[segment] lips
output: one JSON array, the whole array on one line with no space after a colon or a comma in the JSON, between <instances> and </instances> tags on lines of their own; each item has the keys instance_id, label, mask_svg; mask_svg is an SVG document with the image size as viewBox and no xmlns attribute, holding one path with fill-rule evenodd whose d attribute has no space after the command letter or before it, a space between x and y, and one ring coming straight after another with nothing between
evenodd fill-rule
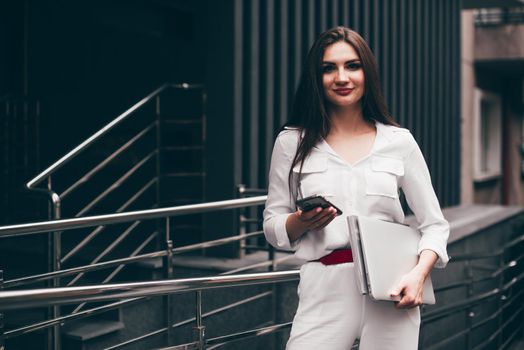
<instances>
[{"instance_id":1,"label":"lips","mask_svg":"<svg viewBox=\"0 0 524 350\"><path fill-rule=\"evenodd\" d=\"M344 96L346 96L350 94L353 90L354 89L346 88L342 88L338 89L334 89L334 92L339 95Z\"/></svg>"}]
</instances>

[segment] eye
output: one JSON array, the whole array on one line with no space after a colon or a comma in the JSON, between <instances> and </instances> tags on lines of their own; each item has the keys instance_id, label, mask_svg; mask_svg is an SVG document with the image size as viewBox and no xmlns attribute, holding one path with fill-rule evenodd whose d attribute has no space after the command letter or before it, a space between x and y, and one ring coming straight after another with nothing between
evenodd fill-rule
<instances>
[{"instance_id":1,"label":"eye","mask_svg":"<svg viewBox=\"0 0 524 350\"><path fill-rule=\"evenodd\" d=\"M355 63L351 63L347 64L347 67L351 70L357 70L361 68L363 66L359 63L353 62Z\"/></svg>"},{"instance_id":2,"label":"eye","mask_svg":"<svg viewBox=\"0 0 524 350\"><path fill-rule=\"evenodd\" d=\"M330 65L324 65L326 66L322 66L322 72L325 73L333 71L334 67Z\"/></svg>"}]
</instances>

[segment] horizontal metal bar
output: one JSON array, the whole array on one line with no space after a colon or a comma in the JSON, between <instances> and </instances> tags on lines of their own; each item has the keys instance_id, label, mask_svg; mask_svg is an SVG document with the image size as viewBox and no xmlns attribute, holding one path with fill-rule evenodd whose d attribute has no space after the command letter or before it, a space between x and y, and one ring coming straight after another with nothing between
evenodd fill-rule
<instances>
[{"instance_id":1,"label":"horizontal metal bar","mask_svg":"<svg viewBox=\"0 0 524 350\"><path fill-rule=\"evenodd\" d=\"M497 266L496 266L485 264L477 264L473 263L469 265L471 267L469 268L480 270L489 271L491 272L496 271L500 268Z\"/></svg>"},{"instance_id":2,"label":"horizontal metal bar","mask_svg":"<svg viewBox=\"0 0 524 350\"><path fill-rule=\"evenodd\" d=\"M254 197L195 204L153 209L143 210L121 213L109 214L68 219L46 221L33 223L13 225L0 227L0 237L8 237L26 235L54 231L64 231L73 229L119 223L140 220L163 218L170 216L179 216L221 210L233 209L248 206L252 206L261 205L265 203L267 196Z\"/></svg>"},{"instance_id":3,"label":"horizontal metal bar","mask_svg":"<svg viewBox=\"0 0 524 350\"><path fill-rule=\"evenodd\" d=\"M156 127L156 121L149 125L129 140L110 155L102 161L96 166L88 172L67 189L61 193L62 200L66 198L69 194L77 188L91 179L96 173L102 169L114 159L130 147L143 136Z\"/></svg>"},{"instance_id":4,"label":"horizontal metal bar","mask_svg":"<svg viewBox=\"0 0 524 350\"><path fill-rule=\"evenodd\" d=\"M205 148L202 146L165 146L161 148L161 150L166 151L177 151L196 150L202 150Z\"/></svg>"},{"instance_id":5,"label":"horizontal metal bar","mask_svg":"<svg viewBox=\"0 0 524 350\"><path fill-rule=\"evenodd\" d=\"M74 247L66 254L61 258L60 263L63 264L76 254L80 250L88 244L92 240L101 232L107 227L103 225L97 227L85 237ZM115 211L117 213L121 213L126 209L138 198L144 193L154 184L159 180L156 177L152 179L128 200Z\"/></svg>"},{"instance_id":6,"label":"horizontal metal bar","mask_svg":"<svg viewBox=\"0 0 524 350\"><path fill-rule=\"evenodd\" d=\"M199 344L200 343L196 341L194 342L178 345L172 346L165 348L159 348L155 350L196 350L200 349Z\"/></svg>"},{"instance_id":7,"label":"horizontal metal bar","mask_svg":"<svg viewBox=\"0 0 524 350\"><path fill-rule=\"evenodd\" d=\"M7 289L7 288L39 282L54 278L77 274L76 273L93 271L113 267L119 265L134 263L145 260L167 256L166 250L161 251L153 252L140 255L107 261L102 262L95 264L86 265L42 274L24 277L5 281L3 287ZM224 238L197 244L180 247L173 249L173 254L180 254L195 250L217 246L240 240L247 237L257 236L263 234L263 231L257 231L248 234Z\"/></svg>"},{"instance_id":8,"label":"horizontal metal bar","mask_svg":"<svg viewBox=\"0 0 524 350\"><path fill-rule=\"evenodd\" d=\"M294 281L299 279L299 270L247 274L230 276L219 276L140 282L87 286L53 288L28 290L0 291L0 310L9 310L34 307L74 303L86 301L100 301L134 297L183 293L192 291L249 285Z\"/></svg>"},{"instance_id":9,"label":"horizontal metal bar","mask_svg":"<svg viewBox=\"0 0 524 350\"><path fill-rule=\"evenodd\" d=\"M54 172L68 162L75 156L81 152L98 139L124 120L130 115L151 100L157 95L169 87L174 85L169 84L165 84L152 92L127 110L81 143L76 147L58 160L35 177L26 184L26 187L30 189L37 185Z\"/></svg>"},{"instance_id":10,"label":"horizontal metal bar","mask_svg":"<svg viewBox=\"0 0 524 350\"><path fill-rule=\"evenodd\" d=\"M138 337L133 338L121 343L112 346L104 349L105 350L112 350L119 349L128 345L134 344L138 342L149 338L154 336L161 335L168 330L168 326L145 334Z\"/></svg>"},{"instance_id":11,"label":"horizontal metal bar","mask_svg":"<svg viewBox=\"0 0 524 350\"><path fill-rule=\"evenodd\" d=\"M116 181L101 193L93 200L89 203L74 216L79 217L84 215L86 213L113 191L117 189L128 179L145 164L159 152L156 150L154 150L147 155L138 162L130 169L125 173Z\"/></svg>"},{"instance_id":12,"label":"horizontal metal bar","mask_svg":"<svg viewBox=\"0 0 524 350\"><path fill-rule=\"evenodd\" d=\"M218 343L211 345L207 345L206 343L206 350L211 350L218 349L224 346L226 346L238 340L234 340L228 341L226 339L226 341ZM271 320L264 322L252 327L252 329L262 328L265 327L274 326L275 324L275 322Z\"/></svg>"},{"instance_id":13,"label":"horizontal metal bar","mask_svg":"<svg viewBox=\"0 0 524 350\"><path fill-rule=\"evenodd\" d=\"M15 337L35 331L48 328L58 324L62 324L67 322L84 318L88 317L115 309L143 299L145 298L138 297L140 298L127 299L109 304L97 307L80 312L75 314L71 314L53 319L26 326L6 332L5 333L5 337L6 339Z\"/></svg>"},{"instance_id":14,"label":"horizontal metal bar","mask_svg":"<svg viewBox=\"0 0 524 350\"><path fill-rule=\"evenodd\" d=\"M120 243L132 233L134 229L140 225L141 221L135 221L122 233L115 239L98 255L89 263L93 264L97 263L107 255L113 251ZM84 273L80 273L74 278L68 282L67 286L71 286L75 284L78 280L84 276Z\"/></svg>"},{"instance_id":15,"label":"horizontal metal bar","mask_svg":"<svg viewBox=\"0 0 524 350\"><path fill-rule=\"evenodd\" d=\"M506 349L508 346L514 339L514 338L522 332L522 330L520 327L516 327L516 328L511 334L505 341L505 342L502 344L501 349Z\"/></svg>"},{"instance_id":16,"label":"horizontal metal bar","mask_svg":"<svg viewBox=\"0 0 524 350\"><path fill-rule=\"evenodd\" d=\"M271 295L272 291L267 291L248 298L239 301L216 309L210 311L201 315L204 318L218 314L236 307ZM133 344L139 341L144 340L148 338L156 335L160 335L168 330L166 326L163 328L143 335L112 346L103 350L114 350L119 349L125 346ZM171 327L174 328L180 327L184 325L189 324L195 321L197 317L192 317L192 318L181 321L172 325Z\"/></svg>"},{"instance_id":17,"label":"horizontal metal bar","mask_svg":"<svg viewBox=\"0 0 524 350\"><path fill-rule=\"evenodd\" d=\"M425 313L423 322L425 323L434 321L447 316L448 315L465 309L478 304L483 301L497 296L505 292L509 289L515 284L520 281L524 278L524 271L518 276L513 278L508 282L501 288L496 288L492 290L470 297L453 304L445 306L436 310Z\"/></svg>"},{"instance_id":18,"label":"horizontal metal bar","mask_svg":"<svg viewBox=\"0 0 524 350\"><path fill-rule=\"evenodd\" d=\"M242 247L241 248L245 249L261 251L268 251L272 249L273 248L265 246L251 245L246 245Z\"/></svg>"},{"instance_id":19,"label":"horizontal metal bar","mask_svg":"<svg viewBox=\"0 0 524 350\"><path fill-rule=\"evenodd\" d=\"M256 268L265 267L273 265L273 263L278 263L294 258L294 257L293 253L289 255L278 259L275 259L275 261L270 260L257 263L242 267L232 270L221 273L220 275L224 276L225 275L229 275L244 271L249 270Z\"/></svg>"},{"instance_id":20,"label":"horizontal metal bar","mask_svg":"<svg viewBox=\"0 0 524 350\"><path fill-rule=\"evenodd\" d=\"M246 238L263 235L263 231L256 231L251 233L240 235L224 238L219 239L191 245L180 247L173 249L173 254L181 254L190 251L207 248L213 247L221 245L238 241Z\"/></svg>"},{"instance_id":21,"label":"horizontal metal bar","mask_svg":"<svg viewBox=\"0 0 524 350\"><path fill-rule=\"evenodd\" d=\"M469 329L465 329L453 334L454 335L446 335L446 337L442 340L438 342L433 344L430 346L426 348L426 350L430 350L442 348L445 345L452 342L458 338L459 338L469 333L470 331Z\"/></svg>"},{"instance_id":22,"label":"horizontal metal bar","mask_svg":"<svg viewBox=\"0 0 524 350\"><path fill-rule=\"evenodd\" d=\"M132 252L129 257L134 257L136 256L157 236L157 232L155 231L134 250ZM110 273L100 284L104 284L109 282L127 265L121 264L117 267L117 268ZM86 304L85 302L81 304L72 312L74 314L80 311L80 309L84 307Z\"/></svg>"},{"instance_id":23,"label":"horizontal metal bar","mask_svg":"<svg viewBox=\"0 0 524 350\"><path fill-rule=\"evenodd\" d=\"M494 252L486 253L473 253L461 254L453 255L450 260L450 262L466 261L480 259L493 258L498 257L503 253L504 249L499 249Z\"/></svg>"},{"instance_id":24,"label":"horizontal metal bar","mask_svg":"<svg viewBox=\"0 0 524 350\"><path fill-rule=\"evenodd\" d=\"M244 339L252 337L265 335L285 330L286 329L291 328L292 322L283 323L275 325L261 328L233 334L207 339L206 344L211 345L225 342L229 342L237 340Z\"/></svg>"},{"instance_id":25,"label":"horizontal metal bar","mask_svg":"<svg viewBox=\"0 0 524 350\"><path fill-rule=\"evenodd\" d=\"M267 291L241 300L224 306L202 314L203 319L204 318L216 315L234 308L256 300L272 295L274 293L271 291ZM192 317L192 318L173 324L172 327L175 328L194 322L196 319L196 317Z\"/></svg>"},{"instance_id":26,"label":"horizontal metal bar","mask_svg":"<svg viewBox=\"0 0 524 350\"><path fill-rule=\"evenodd\" d=\"M106 225L102 225L97 227L88 234L75 246L69 251L60 259L60 263L61 265L68 261L71 258L91 241L101 232L106 229Z\"/></svg>"},{"instance_id":27,"label":"horizontal metal bar","mask_svg":"<svg viewBox=\"0 0 524 350\"><path fill-rule=\"evenodd\" d=\"M267 193L267 189L257 188L248 188L242 187L239 189L239 193L242 194L262 194Z\"/></svg>"},{"instance_id":28,"label":"horizontal metal bar","mask_svg":"<svg viewBox=\"0 0 524 350\"><path fill-rule=\"evenodd\" d=\"M242 217L240 221L243 223L262 223L263 221L263 219L244 218Z\"/></svg>"},{"instance_id":29,"label":"horizontal metal bar","mask_svg":"<svg viewBox=\"0 0 524 350\"><path fill-rule=\"evenodd\" d=\"M243 339L275 333L286 329L291 328L292 322L269 326L247 331L236 333L218 337L212 338L206 340L206 345L215 345L223 343L227 343ZM162 348L157 350L181 350L198 349L198 342L189 343Z\"/></svg>"},{"instance_id":30,"label":"horizontal metal bar","mask_svg":"<svg viewBox=\"0 0 524 350\"><path fill-rule=\"evenodd\" d=\"M459 254L451 256L450 262L456 262L465 260L469 260L489 258L499 257L501 255L508 249L515 246L520 243L524 241L524 234L523 234L513 239L505 244L500 248L494 251L488 253L486 252L478 252L463 254Z\"/></svg>"},{"instance_id":31,"label":"horizontal metal bar","mask_svg":"<svg viewBox=\"0 0 524 350\"><path fill-rule=\"evenodd\" d=\"M166 256L167 252L164 250L162 251L154 252L145 254L102 262L97 264L87 265L72 268L38 275L30 276L6 281L4 284L4 288L11 288L15 286L24 285L44 281L50 279L76 274L82 272L86 272L98 270L112 267L123 264L135 263L144 260Z\"/></svg>"},{"instance_id":32,"label":"horizontal metal bar","mask_svg":"<svg viewBox=\"0 0 524 350\"><path fill-rule=\"evenodd\" d=\"M471 330L473 330L483 326L491 321L493 321L497 320L497 317L502 313L503 309L504 308L499 308L501 309L497 309L494 313L491 314L486 318L476 323L471 326Z\"/></svg>"},{"instance_id":33,"label":"horizontal metal bar","mask_svg":"<svg viewBox=\"0 0 524 350\"><path fill-rule=\"evenodd\" d=\"M435 288L434 291L436 292L440 292L451 289L455 288L466 287L468 284L482 282L496 278L497 277L492 274L491 275L484 277L470 279L454 282L441 286Z\"/></svg>"},{"instance_id":34,"label":"horizontal metal bar","mask_svg":"<svg viewBox=\"0 0 524 350\"><path fill-rule=\"evenodd\" d=\"M505 321L502 325L501 327L497 328L495 332L494 332L485 340L483 340L481 344L473 349L474 350L479 350L484 348L488 346L491 342L495 340L504 329L523 309L521 305L520 309L511 316L510 316L509 320ZM500 313L500 310L497 310L497 314ZM506 347L500 347L503 349Z\"/></svg>"}]
</instances>

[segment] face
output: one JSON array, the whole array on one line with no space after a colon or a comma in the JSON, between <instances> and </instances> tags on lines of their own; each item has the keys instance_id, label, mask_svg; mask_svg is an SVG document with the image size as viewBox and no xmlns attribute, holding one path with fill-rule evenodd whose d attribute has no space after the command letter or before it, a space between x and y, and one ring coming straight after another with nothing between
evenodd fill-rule
<instances>
[{"instance_id":1,"label":"face","mask_svg":"<svg viewBox=\"0 0 524 350\"><path fill-rule=\"evenodd\" d=\"M364 73L360 59L353 47L344 41L340 41L328 46L325 50L321 67L324 92L327 99L333 106L340 107L344 107L357 106L364 93Z\"/></svg>"}]
</instances>

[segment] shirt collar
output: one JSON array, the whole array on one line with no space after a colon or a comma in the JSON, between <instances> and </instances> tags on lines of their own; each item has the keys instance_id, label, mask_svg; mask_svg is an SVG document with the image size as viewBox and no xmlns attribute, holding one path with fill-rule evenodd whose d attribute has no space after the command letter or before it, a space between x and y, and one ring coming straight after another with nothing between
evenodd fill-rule
<instances>
[{"instance_id":1,"label":"shirt collar","mask_svg":"<svg viewBox=\"0 0 524 350\"><path fill-rule=\"evenodd\" d=\"M376 138L371 154L388 144L392 140L393 136L393 131L391 127L382 123L383 122L375 121L377 131ZM322 151L337 155L331 148L323 138L313 147Z\"/></svg>"}]
</instances>

